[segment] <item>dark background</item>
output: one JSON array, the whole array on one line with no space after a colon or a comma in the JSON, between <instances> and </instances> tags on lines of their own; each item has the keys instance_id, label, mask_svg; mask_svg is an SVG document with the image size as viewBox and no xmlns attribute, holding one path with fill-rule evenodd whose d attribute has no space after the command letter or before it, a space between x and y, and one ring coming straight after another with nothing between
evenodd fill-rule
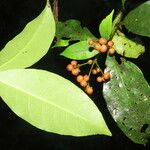
<instances>
[{"instance_id":1,"label":"dark background","mask_svg":"<svg viewBox=\"0 0 150 150\"><path fill-rule=\"evenodd\" d=\"M146 150L150 149L149 143L145 146L136 144L127 138L116 125L110 115L108 111L105 103L100 92L96 92L92 97L92 98L97 105L101 111L113 135L112 137L105 136L101 135L96 136L80 137L62 136L55 134L45 132L34 127L15 115L7 106L1 99L0 102L0 150L30 150L37 149L46 150L50 149L55 150L97 150L101 149L104 150L110 150L114 149L121 150ZM44 0L0 0L0 48L2 49L9 40L22 31L26 24L39 14L44 7L45 3ZM59 0L59 20L76 19L80 20L83 26L87 26L91 31L93 33L98 37L98 26L101 19L104 18L114 7L117 12L121 6L120 0ZM61 48L60 50L48 52L48 54L42 58L39 62L35 64L32 68L39 68L51 71L59 74L75 82L73 78L69 75L67 73L64 69L66 65L70 60L65 59L58 54L63 50ZM142 41L146 47L147 50L145 54L136 60L131 60L139 66L148 82L150 82L150 74L148 70L150 64L149 61L150 52L148 51L149 43L149 39L145 37L141 37ZM141 0L131 0L127 4L127 12L143 2L145 2ZM134 36L130 34L125 31L128 36ZM96 87L98 91L102 87Z\"/></svg>"}]
</instances>

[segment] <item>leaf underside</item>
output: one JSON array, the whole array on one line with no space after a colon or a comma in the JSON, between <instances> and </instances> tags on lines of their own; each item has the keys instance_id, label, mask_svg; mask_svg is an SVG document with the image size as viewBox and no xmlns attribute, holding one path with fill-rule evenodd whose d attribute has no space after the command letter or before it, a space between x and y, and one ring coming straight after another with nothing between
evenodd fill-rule
<instances>
[{"instance_id":1,"label":"leaf underside","mask_svg":"<svg viewBox=\"0 0 150 150\"><path fill-rule=\"evenodd\" d=\"M7 44L2 50L0 53L0 70L14 69L17 68L24 68L28 67L32 65L44 56L47 52L54 37L55 31L55 24L52 12L50 7L46 6L45 8L40 15L33 20L27 24L23 31L15 37L10 41Z\"/></svg>"},{"instance_id":2,"label":"leaf underside","mask_svg":"<svg viewBox=\"0 0 150 150\"><path fill-rule=\"evenodd\" d=\"M112 135L108 129L102 116L95 104L91 100L84 92L69 81L58 75L46 71L33 69L18 69L16 70L9 70L0 72L0 94L3 99L8 106L19 116L28 122L37 127L46 131L52 132L65 135L82 136L97 134L101 134Z\"/></svg>"}]
</instances>

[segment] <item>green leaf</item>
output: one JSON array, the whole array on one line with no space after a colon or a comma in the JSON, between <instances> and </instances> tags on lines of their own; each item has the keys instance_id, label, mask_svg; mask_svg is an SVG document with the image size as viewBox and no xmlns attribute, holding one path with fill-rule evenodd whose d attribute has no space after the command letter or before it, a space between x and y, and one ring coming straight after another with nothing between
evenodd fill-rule
<instances>
[{"instance_id":1,"label":"green leaf","mask_svg":"<svg viewBox=\"0 0 150 150\"><path fill-rule=\"evenodd\" d=\"M99 29L99 30L101 37L103 37L107 39L108 40L109 40L112 30L112 20L114 12L114 10L112 10L112 11L105 19L104 18L100 24Z\"/></svg>"},{"instance_id":2,"label":"green leaf","mask_svg":"<svg viewBox=\"0 0 150 150\"><path fill-rule=\"evenodd\" d=\"M71 59L82 60L87 59L93 57L99 53L97 50L91 50L89 49L93 47L90 47L90 46L87 41L83 41L73 44L65 49L60 55L64 56Z\"/></svg>"},{"instance_id":3,"label":"green leaf","mask_svg":"<svg viewBox=\"0 0 150 150\"><path fill-rule=\"evenodd\" d=\"M135 42L134 41L127 38L127 36L126 38L124 34L121 33L117 34L119 33L115 34L112 40L114 43L114 47L117 53L123 56L131 58L137 58L142 54L145 52L145 47L139 43Z\"/></svg>"},{"instance_id":4,"label":"green leaf","mask_svg":"<svg viewBox=\"0 0 150 150\"><path fill-rule=\"evenodd\" d=\"M27 24L23 31L14 38L9 42L7 44L4 48L0 53L0 70L4 70L16 68L23 68L28 67L32 65L44 56L47 52L54 37L55 31L55 24L53 16L51 10L52 9L47 6L46 6L42 13L36 18L34 20Z\"/></svg>"},{"instance_id":5,"label":"green leaf","mask_svg":"<svg viewBox=\"0 0 150 150\"><path fill-rule=\"evenodd\" d=\"M97 134L102 134L111 135L111 134L105 123L104 119L96 106L90 98L81 90L72 83L62 77L50 72L40 70L32 69L19 69L17 70L9 70L0 72L0 94L3 99L8 106L19 116L33 125L39 128L47 131L61 134L65 135L82 136Z\"/></svg>"},{"instance_id":6,"label":"green leaf","mask_svg":"<svg viewBox=\"0 0 150 150\"><path fill-rule=\"evenodd\" d=\"M85 27L82 28L80 22L78 20L70 19L72 20L68 20L64 22L57 22L56 27L56 36L58 40L58 41L63 38L67 38L71 41L78 40L82 41L85 40L92 38L92 39L96 39L94 35Z\"/></svg>"},{"instance_id":7,"label":"green leaf","mask_svg":"<svg viewBox=\"0 0 150 150\"><path fill-rule=\"evenodd\" d=\"M122 4L123 8L124 8L126 0L122 0Z\"/></svg>"},{"instance_id":8,"label":"green leaf","mask_svg":"<svg viewBox=\"0 0 150 150\"><path fill-rule=\"evenodd\" d=\"M123 22L124 22L125 27L131 32L144 36L146 36L150 37L150 18L149 20L150 12L150 1L148 1L144 3L139 6L130 12L129 13L125 18Z\"/></svg>"},{"instance_id":9,"label":"green leaf","mask_svg":"<svg viewBox=\"0 0 150 150\"><path fill-rule=\"evenodd\" d=\"M103 87L103 91L104 97L107 103L108 108L112 116L117 123L120 128L130 139L136 143L143 144L147 142L150 137L150 88L143 75L140 69L134 64L130 62L123 59L121 60L121 64L118 64L115 58L109 57L108 56L106 62L107 68L111 74L111 79L109 82L105 83Z\"/></svg>"},{"instance_id":10,"label":"green leaf","mask_svg":"<svg viewBox=\"0 0 150 150\"><path fill-rule=\"evenodd\" d=\"M57 41L53 47L53 48L56 47L61 47L68 46L69 45L69 41L71 40L65 40L61 39Z\"/></svg>"}]
</instances>

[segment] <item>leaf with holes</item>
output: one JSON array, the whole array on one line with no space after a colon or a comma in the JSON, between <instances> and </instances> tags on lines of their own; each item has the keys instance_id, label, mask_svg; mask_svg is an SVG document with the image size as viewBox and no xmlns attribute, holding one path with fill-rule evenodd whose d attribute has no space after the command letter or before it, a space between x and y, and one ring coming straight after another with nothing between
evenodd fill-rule
<instances>
[{"instance_id":1,"label":"leaf with holes","mask_svg":"<svg viewBox=\"0 0 150 150\"><path fill-rule=\"evenodd\" d=\"M87 41L81 41L76 43L74 44L73 44L65 49L60 55L64 56L71 59L82 60L87 59L93 57L99 53L97 50L95 50L89 45Z\"/></svg>"},{"instance_id":2,"label":"leaf with holes","mask_svg":"<svg viewBox=\"0 0 150 150\"><path fill-rule=\"evenodd\" d=\"M130 12L129 13L125 18L123 22L126 28L131 32L144 36L150 37L150 17L149 19L150 13L150 1L146 1L146 2L142 4Z\"/></svg>"},{"instance_id":3,"label":"leaf with holes","mask_svg":"<svg viewBox=\"0 0 150 150\"><path fill-rule=\"evenodd\" d=\"M136 143L143 144L147 142L150 137L150 104L150 88L143 75L140 69L134 64L130 62L123 59L121 60L121 64L117 64L119 63L114 59L116 58L110 57L108 56L106 61L107 69L110 71L111 75L111 79L108 83L104 83L103 90L103 94L107 104L109 110L112 116L117 123L120 128L130 139Z\"/></svg>"},{"instance_id":4,"label":"leaf with holes","mask_svg":"<svg viewBox=\"0 0 150 150\"><path fill-rule=\"evenodd\" d=\"M0 53L0 70L4 70L16 68L24 68L28 67L32 65L44 56L47 52L54 37L55 31L55 24L54 20L53 15L50 8L47 6L46 6L42 13L36 18L29 23L27 25L21 33L19 34L9 42L7 44L4 48Z\"/></svg>"},{"instance_id":5,"label":"leaf with holes","mask_svg":"<svg viewBox=\"0 0 150 150\"><path fill-rule=\"evenodd\" d=\"M77 20L72 19L68 20L64 22L60 22L60 21L56 23L56 36L57 40L56 45L62 38L66 38L70 41L78 40L80 41L87 40L93 38L91 39L96 39L94 35L85 27L81 27L81 25L79 21ZM61 46L66 46L66 42L64 45L62 43ZM57 47L57 45L54 46Z\"/></svg>"},{"instance_id":6,"label":"leaf with holes","mask_svg":"<svg viewBox=\"0 0 150 150\"><path fill-rule=\"evenodd\" d=\"M117 53L123 56L130 58L138 58L139 56L145 52L145 47L139 43L135 41L131 40L126 37L125 36L123 33L119 32L120 33L115 34L112 40L114 43L114 47Z\"/></svg>"},{"instance_id":7,"label":"leaf with holes","mask_svg":"<svg viewBox=\"0 0 150 150\"><path fill-rule=\"evenodd\" d=\"M102 21L99 26L99 30L101 37L103 37L107 39L108 40L109 40L112 30L112 20L114 12L114 10L112 10L112 12L104 19Z\"/></svg>"},{"instance_id":8,"label":"leaf with holes","mask_svg":"<svg viewBox=\"0 0 150 150\"><path fill-rule=\"evenodd\" d=\"M109 131L101 114L96 106L90 98L79 88L69 81L58 75L46 71L33 69L19 69L17 70L9 70L0 72L0 95L8 106L19 116L33 125L39 128L47 131L61 134L65 135L82 136L97 134L102 134L111 135L110 131Z\"/></svg>"}]
</instances>

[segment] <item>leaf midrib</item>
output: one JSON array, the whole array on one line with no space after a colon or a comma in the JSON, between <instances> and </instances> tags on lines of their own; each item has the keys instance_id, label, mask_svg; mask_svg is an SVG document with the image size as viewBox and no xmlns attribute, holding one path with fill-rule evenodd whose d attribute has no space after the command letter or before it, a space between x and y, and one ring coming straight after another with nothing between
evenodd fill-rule
<instances>
[{"instance_id":1,"label":"leaf midrib","mask_svg":"<svg viewBox=\"0 0 150 150\"><path fill-rule=\"evenodd\" d=\"M32 39L28 41L19 53L18 53L6 62L0 66L0 68L1 68L13 61L17 56L18 58L18 54L19 55L23 52L26 47L28 47L28 46L31 42L37 33L38 31L41 27L42 26L45 19L45 15L43 14L44 17L43 18L41 22L33 34L30 35L32 35ZM46 11L47 10L42 10L45 11L44 13L46 13ZM27 26L25 28L29 25L27 23ZM24 31L23 29L22 33ZM41 11L41 13L42 13L42 12ZM21 34L21 33L20 32L20 34Z\"/></svg>"},{"instance_id":2,"label":"leaf midrib","mask_svg":"<svg viewBox=\"0 0 150 150\"><path fill-rule=\"evenodd\" d=\"M45 99L41 98L43 97L37 96L31 93L17 87L15 87L10 84L0 81L1 83L12 88L16 89L16 91L20 91L25 94L30 95L30 96L36 98L34 99L38 99L44 102L45 103L49 104L59 109L72 115L73 116L75 116L75 118L79 118L84 121L87 122L87 123L92 125L93 127L94 125L94 130L96 126L96 131L98 129L99 130L98 126L94 124L92 123L94 122L91 122L87 119L78 114L74 113L70 111L67 110L69 109L65 109L61 107L60 106L53 103L49 101L45 101Z\"/></svg>"}]
</instances>

